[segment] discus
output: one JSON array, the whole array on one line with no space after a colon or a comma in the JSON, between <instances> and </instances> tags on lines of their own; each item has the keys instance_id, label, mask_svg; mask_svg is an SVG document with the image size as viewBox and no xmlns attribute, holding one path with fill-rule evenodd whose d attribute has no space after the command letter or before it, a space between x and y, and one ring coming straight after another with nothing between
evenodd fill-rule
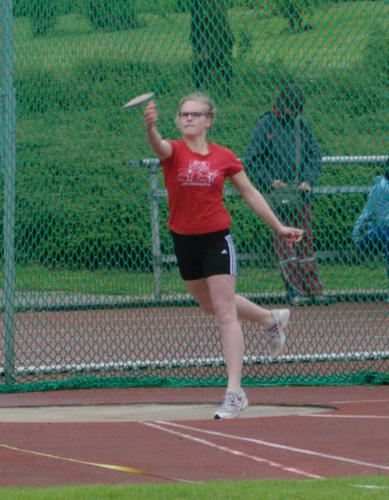
<instances>
[{"instance_id":1,"label":"discus","mask_svg":"<svg viewBox=\"0 0 389 500\"><path fill-rule=\"evenodd\" d=\"M155 93L156 92L149 92L137 96L132 99L123 106L123 108L127 109L135 107L140 105L150 100L154 97Z\"/></svg>"}]
</instances>

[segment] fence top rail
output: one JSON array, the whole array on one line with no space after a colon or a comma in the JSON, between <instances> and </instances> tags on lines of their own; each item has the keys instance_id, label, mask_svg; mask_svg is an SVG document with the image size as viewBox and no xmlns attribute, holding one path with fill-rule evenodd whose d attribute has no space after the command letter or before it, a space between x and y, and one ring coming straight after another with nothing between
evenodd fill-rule
<instances>
[{"instance_id":1,"label":"fence top rail","mask_svg":"<svg viewBox=\"0 0 389 500\"><path fill-rule=\"evenodd\" d=\"M384 163L389 160L389 155L368 155L366 156L326 156L322 157L322 164L347 164L354 163L358 164L377 163ZM366 193L370 191L371 187L370 185L342 185L338 186L318 186L313 189L313 192L317 194L335 194L340 193L345 194ZM141 164L151 167L155 175L159 164L159 160L155 158L147 158L140 161ZM166 197L166 189L156 189L154 194L158 197ZM225 188L225 195L232 195L237 194L232 188Z\"/></svg>"},{"instance_id":2,"label":"fence top rail","mask_svg":"<svg viewBox=\"0 0 389 500\"><path fill-rule=\"evenodd\" d=\"M369 155L365 156L322 156L322 164L336 164L355 163L359 164L364 163L384 163L389 159L389 155Z\"/></svg>"},{"instance_id":3,"label":"fence top rail","mask_svg":"<svg viewBox=\"0 0 389 500\"><path fill-rule=\"evenodd\" d=\"M354 163L358 164L369 163L384 163L389 160L389 155L352 155L350 156L323 156L321 160L323 164L341 164ZM143 159L139 162L147 166L152 165L157 165L159 162L159 160L155 158L147 158ZM240 157L240 161L242 160Z\"/></svg>"}]
</instances>

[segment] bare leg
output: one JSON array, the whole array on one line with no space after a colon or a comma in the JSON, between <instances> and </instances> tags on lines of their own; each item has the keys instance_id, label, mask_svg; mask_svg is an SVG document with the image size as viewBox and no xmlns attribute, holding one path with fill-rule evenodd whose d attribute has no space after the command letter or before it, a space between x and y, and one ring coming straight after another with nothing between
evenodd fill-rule
<instances>
[{"instance_id":1,"label":"bare leg","mask_svg":"<svg viewBox=\"0 0 389 500\"><path fill-rule=\"evenodd\" d=\"M265 328L269 327L272 322L272 316L270 310L264 308L252 302L248 299L239 295L236 295L236 305L239 319L244 320L250 321L257 322Z\"/></svg>"},{"instance_id":2,"label":"bare leg","mask_svg":"<svg viewBox=\"0 0 389 500\"><path fill-rule=\"evenodd\" d=\"M228 384L227 389L236 392L240 392L241 388L241 377L244 349L244 342L243 333L241 327L241 321L246 320L258 322L261 326L266 327L272 323L272 317L270 311L255 304L243 297L235 294L235 277L230 275L218 275L207 278L190 281L184 281L189 291L199 303L201 307L206 313L214 315L217 324L220 330L221 334L224 356L226 361L228 377Z\"/></svg>"},{"instance_id":3,"label":"bare leg","mask_svg":"<svg viewBox=\"0 0 389 500\"><path fill-rule=\"evenodd\" d=\"M227 390L234 391L239 393L241 390L241 378L244 350L244 339L236 308L235 293L235 277L230 275L218 275L207 278L207 282L213 308L215 320L220 329L224 355L226 362L228 377L228 381Z\"/></svg>"},{"instance_id":4,"label":"bare leg","mask_svg":"<svg viewBox=\"0 0 389 500\"><path fill-rule=\"evenodd\" d=\"M235 292L235 277L230 275L217 275L212 277L191 281L185 281L186 286L205 312L214 315L217 324L220 330L224 355L226 363L228 376L228 385L226 389L240 393L241 387L241 377L244 349L244 339L236 309Z\"/></svg>"},{"instance_id":5,"label":"bare leg","mask_svg":"<svg viewBox=\"0 0 389 500\"><path fill-rule=\"evenodd\" d=\"M270 310L264 308L239 295L235 295L236 308L239 320L241 321L245 320L259 323L262 327L267 328L272 322L272 318ZM204 312L213 315L214 313L212 302L208 286L205 279L199 279L201 280L185 281L184 282L189 291L199 303Z\"/></svg>"}]
</instances>

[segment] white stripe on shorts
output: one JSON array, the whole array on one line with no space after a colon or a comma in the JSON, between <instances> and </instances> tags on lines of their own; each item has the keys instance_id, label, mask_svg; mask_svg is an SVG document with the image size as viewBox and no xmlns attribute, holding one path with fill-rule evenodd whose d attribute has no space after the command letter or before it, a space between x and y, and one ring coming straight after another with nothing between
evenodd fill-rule
<instances>
[{"instance_id":1,"label":"white stripe on shorts","mask_svg":"<svg viewBox=\"0 0 389 500\"><path fill-rule=\"evenodd\" d=\"M235 249L233 239L230 233L225 238L226 241L229 249L230 261L230 274L234 276L236 275L237 269L237 262Z\"/></svg>"}]
</instances>

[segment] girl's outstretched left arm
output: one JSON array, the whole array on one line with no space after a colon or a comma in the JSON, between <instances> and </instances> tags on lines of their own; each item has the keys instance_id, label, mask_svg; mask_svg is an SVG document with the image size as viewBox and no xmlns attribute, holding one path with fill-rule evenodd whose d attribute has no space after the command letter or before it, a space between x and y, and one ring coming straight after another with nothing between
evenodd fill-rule
<instances>
[{"instance_id":1,"label":"girl's outstretched left arm","mask_svg":"<svg viewBox=\"0 0 389 500\"><path fill-rule=\"evenodd\" d=\"M258 216L271 226L278 235L285 238L291 245L301 240L303 232L301 229L296 228L283 225L279 219L278 219L262 194L252 185L244 171L240 171L240 172L231 177L231 181L242 197Z\"/></svg>"}]
</instances>

